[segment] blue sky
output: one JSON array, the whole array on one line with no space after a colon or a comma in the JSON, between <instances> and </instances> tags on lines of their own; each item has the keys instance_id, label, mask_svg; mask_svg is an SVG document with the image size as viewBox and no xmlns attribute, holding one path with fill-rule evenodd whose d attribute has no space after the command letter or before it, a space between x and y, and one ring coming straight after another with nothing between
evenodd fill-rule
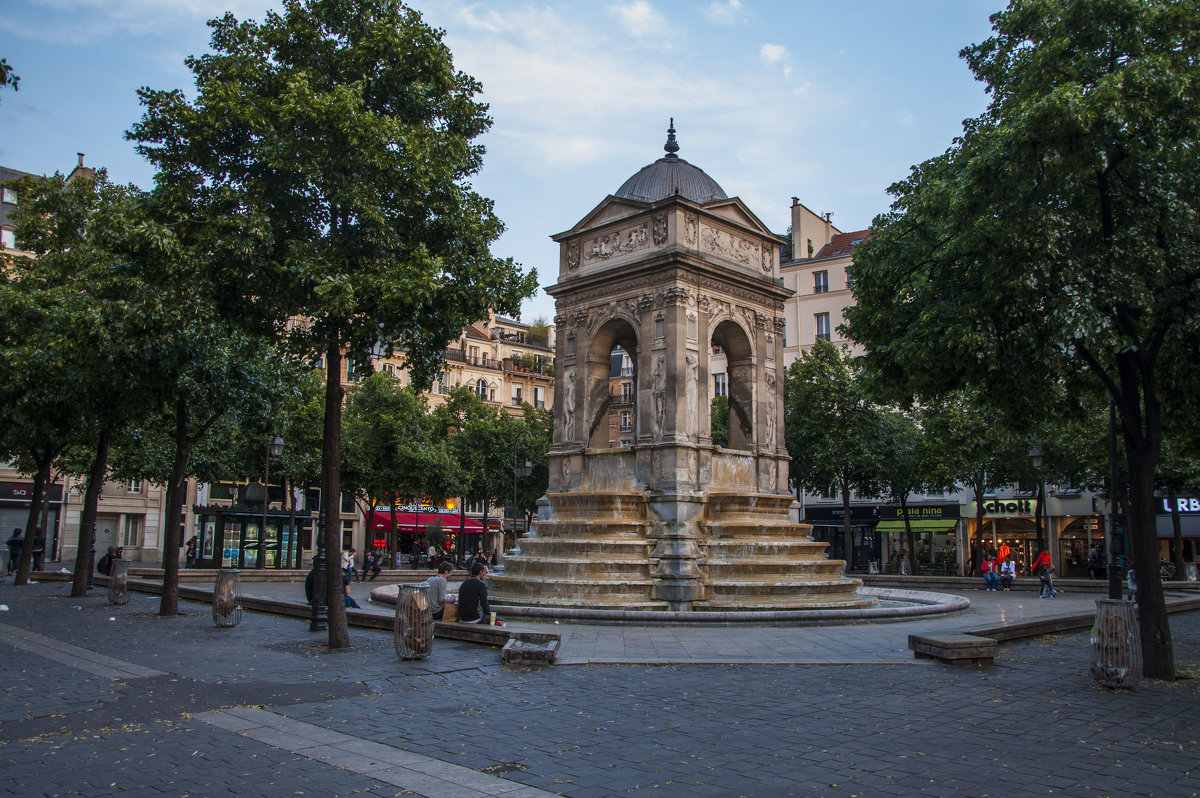
<instances>
[{"instance_id":1,"label":"blue sky","mask_svg":"<svg viewBox=\"0 0 1200 798\"><path fill-rule=\"evenodd\" d=\"M416 0L410 4L445 33L457 67L480 80L495 123L484 139L489 154L474 186L493 200L508 229L493 251L538 269L543 287L556 279L557 249L547 236L568 229L638 169L661 156L669 116L675 118L681 156L704 170L778 232L786 230L793 196L846 231L864 228L890 204L885 190L916 164L947 149L965 119L980 114L988 99L957 53L990 35L988 16L1002 8L1003 0L701 0L491 0ZM206 20L231 10L239 18L260 19L273 0L11 0L0 20L0 53L21 75L20 91L0 94L0 164L32 173L68 172L83 151L88 165L108 167L111 179L150 187L153 172L122 134L142 114L135 92L141 86L190 91L194 85L182 60L209 47ZM553 316L553 301L543 291L523 306L525 320Z\"/></svg>"}]
</instances>

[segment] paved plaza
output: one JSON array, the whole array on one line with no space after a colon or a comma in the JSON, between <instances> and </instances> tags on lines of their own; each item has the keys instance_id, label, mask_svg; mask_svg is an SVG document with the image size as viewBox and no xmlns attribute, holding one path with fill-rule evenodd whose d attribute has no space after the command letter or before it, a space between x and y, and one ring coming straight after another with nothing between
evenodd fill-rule
<instances>
[{"instance_id":1,"label":"paved plaza","mask_svg":"<svg viewBox=\"0 0 1200 798\"><path fill-rule=\"evenodd\" d=\"M82 600L68 597L69 584L53 582L19 588L0 584L0 678L0 795L282 796L407 795L450 796L867 796L929 795L1194 796L1200 791L1200 611L1171 616L1178 669L1197 677L1172 683L1144 682L1133 692L1101 689L1088 677L1088 633L1068 633L1005 645L992 668L961 668L913 659L902 643L909 632L955 631L1090 607L1094 595L1040 600L1033 594L966 593L976 603L968 613L930 620L840 627L621 627L558 625L566 664L540 669L502 669L497 648L439 640L427 661L398 662L388 633L352 629L353 649L328 652L303 621L250 612L235 629L215 628L207 605L183 602L179 618L157 618L157 597L135 594L128 606L109 606L101 589Z\"/></svg>"}]
</instances>

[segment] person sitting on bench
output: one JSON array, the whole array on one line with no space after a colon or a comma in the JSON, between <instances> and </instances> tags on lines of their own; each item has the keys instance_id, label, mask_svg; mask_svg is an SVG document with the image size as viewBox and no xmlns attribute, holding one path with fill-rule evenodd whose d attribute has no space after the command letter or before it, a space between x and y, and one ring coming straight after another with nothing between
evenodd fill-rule
<instances>
[{"instance_id":1,"label":"person sitting on bench","mask_svg":"<svg viewBox=\"0 0 1200 798\"><path fill-rule=\"evenodd\" d=\"M482 563L475 563L471 569L471 577L462 583L459 592L458 600L459 608L459 621L466 623L490 623L490 608L487 597L487 586L482 578L488 574L488 567Z\"/></svg>"}]
</instances>

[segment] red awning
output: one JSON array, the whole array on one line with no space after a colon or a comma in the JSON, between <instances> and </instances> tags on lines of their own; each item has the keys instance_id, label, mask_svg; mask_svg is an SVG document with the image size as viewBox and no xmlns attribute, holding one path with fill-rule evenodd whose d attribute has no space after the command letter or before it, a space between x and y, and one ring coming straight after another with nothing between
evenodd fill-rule
<instances>
[{"instance_id":1,"label":"red awning","mask_svg":"<svg viewBox=\"0 0 1200 798\"><path fill-rule=\"evenodd\" d=\"M460 527L460 518L457 514L433 513L420 513L418 527L418 514L398 511L395 515L397 528L402 532L419 533L436 520L440 520L445 531L449 533L457 532ZM390 531L392 523L390 510L368 514L368 528L373 531ZM477 534L484 532L484 526L478 521L466 516L465 521L465 532L469 534Z\"/></svg>"}]
</instances>

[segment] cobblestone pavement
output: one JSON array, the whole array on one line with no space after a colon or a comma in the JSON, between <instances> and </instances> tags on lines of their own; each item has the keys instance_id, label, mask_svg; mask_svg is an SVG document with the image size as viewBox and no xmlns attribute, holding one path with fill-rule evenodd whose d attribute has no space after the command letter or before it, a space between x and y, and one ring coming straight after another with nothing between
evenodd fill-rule
<instances>
[{"instance_id":1,"label":"cobblestone pavement","mask_svg":"<svg viewBox=\"0 0 1200 798\"><path fill-rule=\"evenodd\" d=\"M128 606L110 607L99 590L84 600L68 598L66 583L0 587L0 675L0 795L346 796L350 794L525 797L541 795L822 796L930 795L1193 796L1200 792L1200 612L1171 616L1177 668L1198 678L1171 683L1145 682L1132 692L1099 689L1087 675L1088 635L1076 632L1006 646L992 669L957 668L937 664L581 666L503 670L497 649L439 640L429 660L397 662L388 634L354 630L351 650L330 652L304 622L249 612L233 630L214 627L207 606L185 602L179 618L157 618L157 598L135 594ZM851 640L862 627L838 627Z\"/></svg>"}]
</instances>

